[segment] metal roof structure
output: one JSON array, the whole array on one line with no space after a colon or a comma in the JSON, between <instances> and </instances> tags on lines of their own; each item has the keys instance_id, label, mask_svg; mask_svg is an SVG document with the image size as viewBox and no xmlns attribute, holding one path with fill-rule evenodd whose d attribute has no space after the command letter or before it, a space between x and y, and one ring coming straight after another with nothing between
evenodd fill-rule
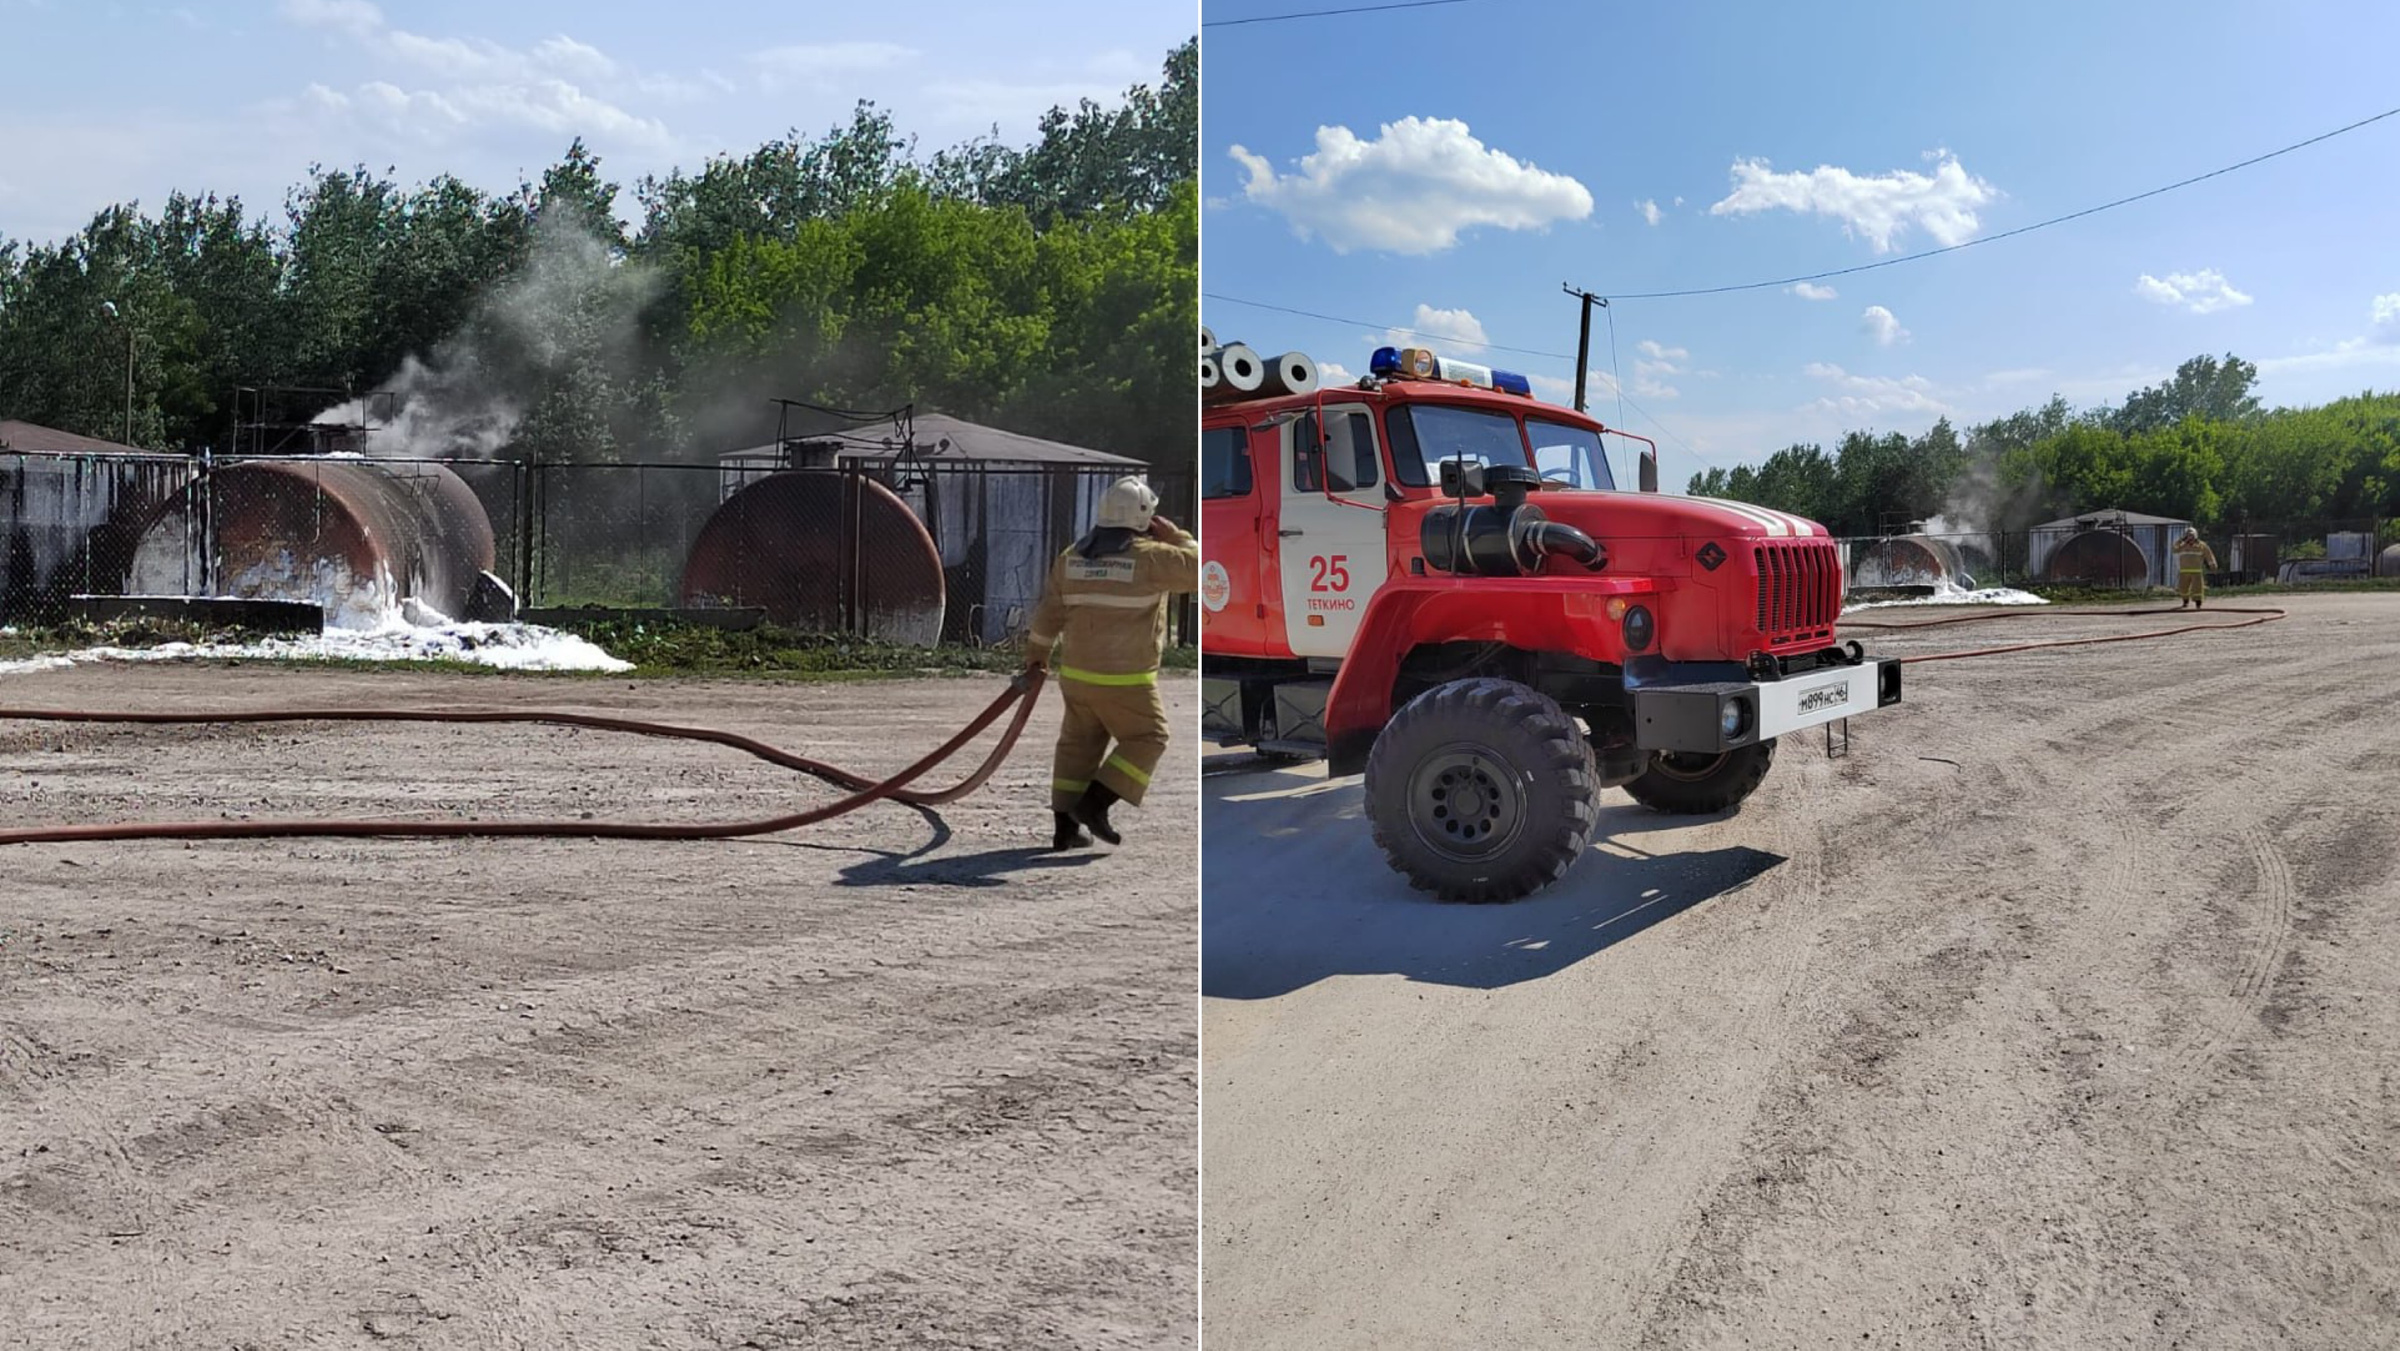
<instances>
[{"instance_id":1,"label":"metal roof structure","mask_svg":"<svg viewBox=\"0 0 2400 1351\"><path fill-rule=\"evenodd\" d=\"M946 464L1037 464L1098 469L1119 467L1142 469L1144 461L1113 453L1065 444L973 423L938 413L913 416L914 459L929 468ZM865 462L901 459L903 452L895 425L865 426L849 423L799 429L793 439L830 440L840 443L839 460ZM722 454L721 460L777 460L781 453L776 442Z\"/></svg>"},{"instance_id":2,"label":"metal roof structure","mask_svg":"<svg viewBox=\"0 0 2400 1351\"><path fill-rule=\"evenodd\" d=\"M103 440L16 420L0 420L0 453L16 453L58 455L146 455L155 453L141 448Z\"/></svg>"},{"instance_id":3,"label":"metal roof structure","mask_svg":"<svg viewBox=\"0 0 2400 1351\"><path fill-rule=\"evenodd\" d=\"M2183 518L2160 516L2112 508L2090 511L2032 527L2036 531L2071 531L2088 528L2118 526L2185 526L2191 523Z\"/></svg>"}]
</instances>

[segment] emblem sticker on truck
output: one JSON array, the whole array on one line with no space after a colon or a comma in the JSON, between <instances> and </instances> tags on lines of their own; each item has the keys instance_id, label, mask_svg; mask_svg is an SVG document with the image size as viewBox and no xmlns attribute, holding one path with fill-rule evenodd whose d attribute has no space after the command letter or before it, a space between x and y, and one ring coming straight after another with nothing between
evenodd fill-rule
<instances>
[{"instance_id":1,"label":"emblem sticker on truck","mask_svg":"<svg viewBox=\"0 0 2400 1351\"><path fill-rule=\"evenodd\" d=\"M1212 560L1205 565L1202 572L1200 592L1203 607L1212 612L1221 611L1229 601L1231 585L1228 571L1221 563Z\"/></svg>"},{"instance_id":2,"label":"emblem sticker on truck","mask_svg":"<svg viewBox=\"0 0 2400 1351\"><path fill-rule=\"evenodd\" d=\"M1713 572L1726 560L1727 554L1716 542L1710 541L1698 551L1696 558L1706 570Z\"/></svg>"}]
</instances>

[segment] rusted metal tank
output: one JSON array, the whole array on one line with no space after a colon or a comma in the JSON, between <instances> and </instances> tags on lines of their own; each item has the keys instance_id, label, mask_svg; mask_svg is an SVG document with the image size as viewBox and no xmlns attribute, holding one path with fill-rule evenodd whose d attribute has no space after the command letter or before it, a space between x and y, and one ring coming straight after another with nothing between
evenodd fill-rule
<instances>
[{"instance_id":1,"label":"rusted metal tank","mask_svg":"<svg viewBox=\"0 0 2400 1351\"><path fill-rule=\"evenodd\" d=\"M1972 586L1966 561L1954 542L1941 537L1913 534L1876 540L1860 551L1850 573L1850 585L1863 588L1910 586Z\"/></svg>"},{"instance_id":2,"label":"rusted metal tank","mask_svg":"<svg viewBox=\"0 0 2400 1351\"><path fill-rule=\"evenodd\" d=\"M137 594L178 594L209 587L221 596L313 600L325 607L328 623L346 628L371 628L392 618L406 599L451 618L476 617L478 581L493 568L496 540L488 515L469 485L447 467L423 463L315 459L235 462L217 468L194 484L192 492L166 504L145 529L127 579L127 590ZM216 546L211 568L194 568L187 542L203 532L187 529L187 512L202 508Z\"/></svg>"},{"instance_id":3,"label":"rusted metal tank","mask_svg":"<svg viewBox=\"0 0 2400 1351\"><path fill-rule=\"evenodd\" d=\"M869 477L836 471L803 469L776 473L752 481L726 499L700 530L684 569L680 603L689 607L763 606L772 622L803 631L849 633L909 645L934 646L941 634L946 595L941 557L923 523L900 497Z\"/></svg>"},{"instance_id":4,"label":"rusted metal tank","mask_svg":"<svg viewBox=\"0 0 2400 1351\"><path fill-rule=\"evenodd\" d=\"M2043 581L2054 584L2124 586L2144 583L2150 576L2149 558L2133 538L2113 530L2086 530L2069 536L2054 549L2042 566Z\"/></svg>"},{"instance_id":5,"label":"rusted metal tank","mask_svg":"<svg viewBox=\"0 0 2400 1351\"><path fill-rule=\"evenodd\" d=\"M2385 547L2377 557L2375 573L2378 577L2400 578L2400 543Z\"/></svg>"}]
</instances>

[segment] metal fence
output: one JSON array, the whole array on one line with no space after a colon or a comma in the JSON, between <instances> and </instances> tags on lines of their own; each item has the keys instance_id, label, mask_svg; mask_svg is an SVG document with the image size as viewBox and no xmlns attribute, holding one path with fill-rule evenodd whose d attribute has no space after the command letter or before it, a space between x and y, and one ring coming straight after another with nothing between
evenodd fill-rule
<instances>
[{"instance_id":1,"label":"metal fence","mask_svg":"<svg viewBox=\"0 0 2400 1351\"><path fill-rule=\"evenodd\" d=\"M2173 550L2187 523L2153 520L2126 522L2097 517L2009 532L1892 534L1838 539L1848 588L1935 589L2074 587L2136 591L2175 586L2179 566ZM2236 527L2199 531L2217 561L2209 574L2212 584L2289 583L2400 575L2400 555L2385 559L2384 552L2400 544L2400 529L2376 520L2335 518L2243 523Z\"/></svg>"},{"instance_id":2,"label":"metal fence","mask_svg":"<svg viewBox=\"0 0 2400 1351\"><path fill-rule=\"evenodd\" d=\"M1088 526L1116 467L970 462L936 466L859 463L799 471L762 463L541 465L512 461L0 454L0 624L58 616L76 594L311 595L340 623L367 623L404 594L453 619L493 616L498 582L526 609L755 608L790 628L923 643L993 646L1022 634L1055 556ZM1192 476L1153 475L1164 512L1189 529L1194 525ZM1171 608L1171 642L1196 642L1197 602L1184 596Z\"/></svg>"}]
</instances>

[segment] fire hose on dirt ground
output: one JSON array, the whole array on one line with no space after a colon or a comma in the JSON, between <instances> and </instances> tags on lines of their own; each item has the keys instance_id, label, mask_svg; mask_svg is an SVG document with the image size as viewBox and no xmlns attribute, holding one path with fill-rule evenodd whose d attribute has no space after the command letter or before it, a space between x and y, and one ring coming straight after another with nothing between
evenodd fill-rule
<instances>
[{"instance_id":1,"label":"fire hose on dirt ground","mask_svg":"<svg viewBox=\"0 0 2400 1351\"><path fill-rule=\"evenodd\" d=\"M2288 616L2281 608L2220 607L2215 613L2254 616L2230 624L2197 624L2144 632L2073 639L2046 640L1951 652L1914 655L1901 658L1903 664L1965 659L2052 648L2061 648L2158 639L2196 632L2229 631L2271 623ZM1976 622L2043 617L2122 617L2180 613L2182 608L2060 610L2045 608L1967 615L1907 623L1891 623L1844 620L1841 627L1898 632Z\"/></svg>"},{"instance_id":2,"label":"fire hose on dirt ground","mask_svg":"<svg viewBox=\"0 0 2400 1351\"><path fill-rule=\"evenodd\" d=\"M384 709L266 710L210 713L126 712L0 708L0 721L164 725L303 722L534 723L714 743L853 791L848 796L816 808L775 817L739 822L657 823L612 821L260 820L62 825L0 829L0 845L157 839L552 837L663 840L727 839L775 833L828 820L884 799L918 807L956 802L981 788L1015 747L1036 704L1044 673L1033 669L1022 674L953 737L905 768L880 781L726 731L554 710ZM924 792L906 787L945 762L1013 706L1015 710L999 740L974 772L950 788Z\"/></svg>"}]
</instances>

